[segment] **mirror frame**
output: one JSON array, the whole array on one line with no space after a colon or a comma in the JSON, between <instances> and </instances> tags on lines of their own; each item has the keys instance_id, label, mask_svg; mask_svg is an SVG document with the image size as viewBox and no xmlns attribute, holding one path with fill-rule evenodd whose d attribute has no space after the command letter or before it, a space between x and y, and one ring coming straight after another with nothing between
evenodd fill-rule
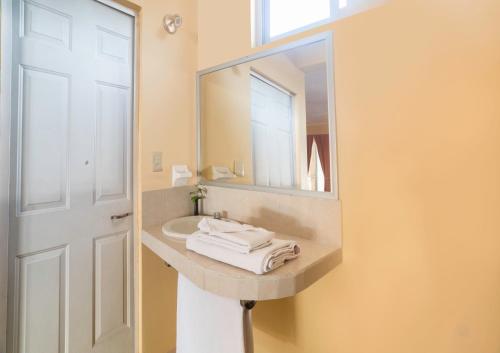
<instances>
[{"instance_id":1,"label":"mirror frame","mask_svg":"<svg viewBox=\"0 0 500 353\"><path fill-rule=\"evenodd\" d=\"M333 31L329 31L285 44L272 47L247 56L205 69L197 71L196 76L196 149L197 181L205 185L264 192L285 194L301 196L306 196L339 199L338 182L338 165L336 123L336 105L334 81L334 62ZM212 73L235 66L310 44L316 43L324 40L326 47L326 62L327 80L328 104L328 110L330 149L330 163L332 191L326 192L304 190L240 184L227 183L218 181L205 180L201 178L202 163L201 158L201 80L203 76Z\"/></svg>"}]
</instances>

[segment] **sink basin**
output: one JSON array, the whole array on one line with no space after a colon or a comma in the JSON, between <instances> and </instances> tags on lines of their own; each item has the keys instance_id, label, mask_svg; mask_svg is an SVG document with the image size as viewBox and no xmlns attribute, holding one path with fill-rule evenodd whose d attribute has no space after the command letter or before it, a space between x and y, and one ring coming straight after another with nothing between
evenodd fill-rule
<instances>
[{"instance_id":1,"label":"sink basin","mask_svg":"<svg viewBox=\"0 0 500 353\"><path fill-rule=\"evenodd\" d=\"M198 230L197 226L201 219L207 216L189 216L173 219L163 224L162 229L163 233L167 236L179 239L187 239L193 233Z\"/></svg>"},{"instance_id":2,"label":"sink basin","mask_svg":"<svg viewBox=\"0 0 500 353\"><path fill-rule=\"evenodd\" d=\"M195 232L198 230L198 224L203 218L212 216L200 215L198 216L190 216L173 219L163 224L162 229L163 234L169 237L185 240ZM239 223L235 221L225 218L221 220L234 223Z\"/></svg>"}]
</instances>

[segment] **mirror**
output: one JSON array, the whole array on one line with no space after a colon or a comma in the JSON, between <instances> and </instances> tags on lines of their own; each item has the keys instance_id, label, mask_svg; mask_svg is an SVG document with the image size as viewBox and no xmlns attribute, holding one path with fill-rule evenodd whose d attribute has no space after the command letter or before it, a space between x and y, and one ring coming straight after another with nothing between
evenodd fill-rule
<instances>
[{"instance_id":1,"label":"mirror","mask_svg":"<svg viewBox=\"0 0 500 353\"><path fill-rule=\"evenodd\" d=\"M263 189L296 190L312 192L330 192L336 196L336 168L332 55L331 35L322 35L278 48L236 61L232 63L203 71L198 74L198 172L203 182L211 184Z\"/></svg>"}]
</instances>

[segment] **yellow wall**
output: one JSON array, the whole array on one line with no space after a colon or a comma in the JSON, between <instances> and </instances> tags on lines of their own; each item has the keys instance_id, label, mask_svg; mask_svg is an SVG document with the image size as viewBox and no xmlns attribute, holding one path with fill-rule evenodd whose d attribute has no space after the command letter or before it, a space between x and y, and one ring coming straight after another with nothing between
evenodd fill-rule
<instances>
[{"instance_id":1,"label":"yellow wall","mask_svg":"<svg viewBox=\"0 0 500 353\"><path fill-rule=\"evenodd\" d=\"M443 353L498 352L500 348L500 117L500 4L497 0L458 1L454 0L397 0L384 7L340 21L322 29L335 29L335 54L340 194L343 204L344 261L338 268L296 298L258 304L255 311L256 353ZM204 68L250 53L250 1L212 0L199 2L199 67Z\"/></svg>"},{"instance_id":2,"label":"yellow wall","mask_svg":"<svg viewBox=\"0 0 500 353\"><path fill-rule=\"evenodd\" d=\"M140 30L139 55L139 111L142 191L167 188L171 183L171 164L188 164L191 170L195 171L195 74L197 63L197 0L133 0L133 5L139 6L139 26ZM175 346L176 278L176 272L166 267L160 259L146 248L142 247L141 257L142 269L141 299L142 305L142 340L139 336L143 353L169 353ZM183 16L183 25L175 35L169 35L162 28L163 15L177 13ZM152 153L157 151L162 152L164 172L160 173L152 173ZM130 1L122 0L123 5L131 6Z\"/></svg>"},{"instance_id":3,"label":"yellow wall","mask_svg":"<svg viewBox=\"0 0 500 353\"><path fill-rule=\"evenodd\" d=\"M192 171L196 170L195 159L195 103L195 74L197 62L197 7L196 0L135 0L134 2L141 6L140 19L141 32L140 41L139 115L141 127L142 191L162 189L171 186L171 165L176 164L187 164ZM162 27L163 15L179 13L183 18L183 25L175 35L168 34ZM163 172L152 172L152 152L163 152Z\"/></svg>"},{"instance_id":4,"label":"yellow wall","mask_svg":"<svg viewBox=\"0 0 500 353\"><path fill-rule=\"evenodd\" d=\"M201 155L203 163L201 167L204 173L204 177L209 178L209 166L225 166L232 169L235 159L243 162L245 170L245 176L223 181L242 184L253 184L251 132L249 65L240 65L231 69L221 70L204 76L201 81L201 91L202 143Z\"/></svg>"},{"instance_id":5,"label":"yellow wall","mask_svg":"<svg viewBox=\"0 0 500 353\"><path fill-rule=\"evenodd\" d=\"M142 245L142 353L169 353L175 349L176 327L176 316L177 272L173 269L167 267L160 257L159 257L146 247Z\"/></svg>"}]
</instances>

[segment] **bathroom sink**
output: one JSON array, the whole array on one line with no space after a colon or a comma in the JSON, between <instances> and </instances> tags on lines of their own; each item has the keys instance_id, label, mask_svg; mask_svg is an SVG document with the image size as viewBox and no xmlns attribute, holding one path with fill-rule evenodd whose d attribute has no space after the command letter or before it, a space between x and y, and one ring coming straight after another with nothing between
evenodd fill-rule
<instances>
[{"instance_id":1,"label":"bathroom sink","mask_svg":"<svg viewBox=\"0 0 500 353\"><path fill-rule=\"evenodd\" d=\"M185 240L191 235L198 230L198 224L203 218L212 216L200 215L198 216L190 216L173 219L163 224L162 229L163 234L169 237ZM234 223L238 223L239 222L225 218L223 220Z\"/></svg>"},{"instance_id":2,"label":"bathroom sink","mask_svg":"<svg viewBox=\"0 0 500 353\"><path fill-rule=\"evenodd\" d=\"M163 224L162 229L163 233L167 236L179 239L186 239L193 233L198 230L197 224L206 216L189 216L173 219Z\"/></svg>"}]
</instances>

